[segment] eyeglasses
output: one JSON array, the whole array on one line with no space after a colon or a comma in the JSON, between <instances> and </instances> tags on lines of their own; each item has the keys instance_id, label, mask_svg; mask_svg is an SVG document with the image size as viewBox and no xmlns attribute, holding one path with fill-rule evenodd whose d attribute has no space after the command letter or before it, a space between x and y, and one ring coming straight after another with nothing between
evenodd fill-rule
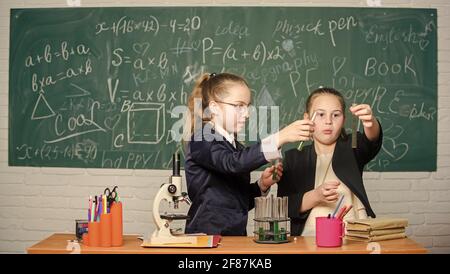
<instances>
[{"instance_id":1,"label":"eyeglasses","mask_svg":"<svg viewBox=\"0 0 450 274\"><path fill-rule=\"evenodd\" d=\"M235 104L221 101L217 101L215 102L220 103L228 105L233 106L238 113L242 115L243 114L245 114L248 110L248 106L249 108L250 104L247 105L243 104Z\"/></svg>"},{"instance_id":2,"label":"eyeglasses","mask_svg":"<svg viewBox=\"0 0 450 274\"><path fill-rule=\"evenodd\" d=\"M317 111L316 114L315 120L326 120L329 114L323 111ZM338 111L334 112L332 112L331 115L330 120L336 121L337 120L341 119L343 116L342 112Z\"/></svg>"}]
</instances>

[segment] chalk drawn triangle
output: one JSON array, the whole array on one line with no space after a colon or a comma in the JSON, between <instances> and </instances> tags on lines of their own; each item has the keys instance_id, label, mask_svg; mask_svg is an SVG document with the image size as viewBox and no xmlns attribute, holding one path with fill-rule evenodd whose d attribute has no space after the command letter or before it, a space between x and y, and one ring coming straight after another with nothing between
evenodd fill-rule
<instances>
[{"instance_id":1,"label":"chalk drawn triangle","mask_svg":"<svg viewBox=\"0 0 450 274\"><path fill-rule=\"evenodd\" d=\"M45 97L42 93L40 93L32 114L31 116L31 120L43 119L51 117L55 115L55 113L48 103Z\"/></svg>"},{"instance_id":2,"label":"chalk drawn triangle","mask_svg":"<svg viewBox=\"0 0 450 274\"><path fill-rule=\"evenodd\" d=\"M78 91L82 91L77 94L73 94L65 96L67 97L78 97L87 96L91 94L90 92L75 84L71 83L69 84L77 90Z\"/></svg>"}]
</instances>

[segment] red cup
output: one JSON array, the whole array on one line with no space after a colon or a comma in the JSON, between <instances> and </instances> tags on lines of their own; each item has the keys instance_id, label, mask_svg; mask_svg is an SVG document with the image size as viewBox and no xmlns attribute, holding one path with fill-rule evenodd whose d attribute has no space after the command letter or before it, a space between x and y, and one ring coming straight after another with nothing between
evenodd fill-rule
<instances>
[{"instance_id":1,"label":"red cup","mask_svg":"<svg viewBox=\"0 0 450 274\"><path fill-rule=\"evenodd\" d=\"M342 239L344 236L344 224L342 220L338 218L316 217L316 245L320 247L338 247L342 246Z\"/></svg>"}]
</instances>

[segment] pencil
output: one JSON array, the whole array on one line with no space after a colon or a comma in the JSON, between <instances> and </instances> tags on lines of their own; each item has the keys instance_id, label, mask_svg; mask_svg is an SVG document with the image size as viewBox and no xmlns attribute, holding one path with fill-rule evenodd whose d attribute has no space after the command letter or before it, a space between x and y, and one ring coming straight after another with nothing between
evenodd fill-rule
<instances>
[{"instance_id":1,"label":"pencil","mask_svg":"<svg viewBox=\"0 0 450 274\"><path fill-rule=\"evenodd\" d=\"M107 214L107 197L105 194L103 197L103 213L106 214Z\"/></svg>"},{"instance_id":2,"label":"pencil","mask_svg":"<svg viewBox=\"0 0 450 274\"><path fill-rule=\"evenodd\" d=\"M341 198L340 198L338 203L332 215L332 218L334 218L343 201L345 195L342 195Z\"/></svg>"},{"instance_id":3,"label":"pencil","mask_svg":"<svg viewBox=\"0 0 450 274\"><path fill-rule=\"evenodd\" d=\"M347 214L353 207L351 204L344 212L341 217L342 221L344 218Z\"/></svg>"},{"instance_id":4,"label":"pencil","mask_svg":"<svg viewBox=\"0 0 450 274\"><path fill-rule=\"evenodd\" d=\"M341 219L342 219L342 217L346 210L347 206L344 205L338 212L336 218Z\"/></svg>"},{"instance_id":5,"label":"pencil","mask_svg":"<svg viewBox=\"0 0 450 274\"><path fill-rule=\"evenodd\" d=\"M91 222L92 214L91 216L92 212L92 196L89 196L89 205L88 218L88 222Z\"/></svg>"}]
</instances>

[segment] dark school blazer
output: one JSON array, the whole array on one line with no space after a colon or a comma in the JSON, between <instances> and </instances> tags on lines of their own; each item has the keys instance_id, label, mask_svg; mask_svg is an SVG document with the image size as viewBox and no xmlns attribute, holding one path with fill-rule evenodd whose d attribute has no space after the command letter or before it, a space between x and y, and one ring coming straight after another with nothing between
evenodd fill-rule
<instances>
[{"instance_id":1,"label":"dark school blazer","mask_svg":"<svg viewBox=\"0 0 450 274\"><path fill-rule=\"evenodd\" d=\"M313 145L305 146L301 152L296 149L291 149L285 153L283 164L283 175L278 183L278 196L288 196L288 213L291 220L291 235L298 236L302 233L307 219L311 211L309 210L300 214L300 207L305 193L315 188L315 182L316 164L317 156ZM332 164L333 170L338 178L358 197L365 207L368 216L375 218L376 216L371 207L363 184L362 174L364 166L375 157L381 148L383 135L380 127L380 135L378 140L372 142L363 134L357 132L357 148L352 149L351 144L351 134L346 137L340 137L337 141L332 159Z\"/></svg>"},{"instance_id":2,"label":"dark school blazer","mask_svg":"<svg viewBox=\"0 0 450 274\"><path fill-rule=\"evenodd\" d=\"M203 134L200 130L193 136L188 144L185 162L185 171L189 198L193 201L188 213L190 219L186 223L185 233L205 233L209 235L240 236L247 236L246 230L248 215L248 211L254 207L254 198L262 195L257 182L250 184L250 172L267 163L261 148L261 143L246 147L236 141L236 148L214 130L210 124L205 124ZM195 141L194 138L203 137L201 141Z\"/></svg>"}]
</instances>

